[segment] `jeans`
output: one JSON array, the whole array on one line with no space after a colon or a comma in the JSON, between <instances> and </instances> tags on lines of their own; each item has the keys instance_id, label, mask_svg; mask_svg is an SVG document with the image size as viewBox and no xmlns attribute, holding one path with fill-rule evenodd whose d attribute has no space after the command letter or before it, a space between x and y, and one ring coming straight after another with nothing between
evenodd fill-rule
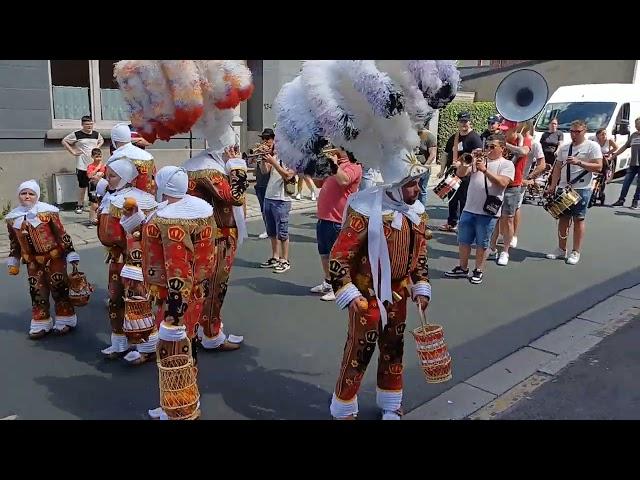
<instances>
[{"instance_id":1,"label":"jeans","mask_svg":"<svg viewBox=\"0 0 640 480\"><path fill-rule=\"evenodd\" d=\"M289 213L291 208L291 201L265 199L263 212L267 233L270 238L276 238L279 240L284 241L288 240Z\"/></svg>"},{"instance_id":2,"label":"jeans","mask_svg":"<svg viewBox=\"0 0 640 480\"><path fill-rule=\"evenodd\" d=\"M629 166L623 183L622 190L620 196L620 200L624 201L635 176L637 177L636 183L636 187L633 199L634 203L640 201L640 166Z\"/></svg>"},{"instance_id":3,"label":"jeans","mask_svg":"<svg viewBox=\"0 0 640 480\"><path fill-rule=\"evenodd\" d=\"M459 215L461 215L465 207L469 181L462 181L460 186L458 190L453 194L455 195L449 203L449 214L447 224L453 227L457 226Z\"/></svg>"},{"instance_id":4,"label":"jeans","mask_svg":"<svg viewBox=\"0 0 640 480\"><path fill-rule=\"evenodd\" d=\"M426 174L420 179L419 184L420 190L419 201L426 207L428 192L428 185L430 177L431 169L429 168Z\"/></svg>"}]
</instances>

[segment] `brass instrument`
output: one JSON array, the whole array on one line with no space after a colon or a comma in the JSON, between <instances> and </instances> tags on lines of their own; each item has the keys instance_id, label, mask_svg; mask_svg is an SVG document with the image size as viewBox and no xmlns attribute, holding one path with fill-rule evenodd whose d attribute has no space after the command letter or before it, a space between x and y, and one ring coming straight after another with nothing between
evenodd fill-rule
<instances>
[{"instance_id":1,"label":"brass instrument","mask_svg":"<svg viewBox=\"0 0 640 480\"><path fill-rule=\"evenodd\" d=\"M272 153L273 147L266 144L266 142L257 142L254 148L249 150L249 154L244 158L249 158L260 157L266 154Z\"/></svg>"}]
</instances>

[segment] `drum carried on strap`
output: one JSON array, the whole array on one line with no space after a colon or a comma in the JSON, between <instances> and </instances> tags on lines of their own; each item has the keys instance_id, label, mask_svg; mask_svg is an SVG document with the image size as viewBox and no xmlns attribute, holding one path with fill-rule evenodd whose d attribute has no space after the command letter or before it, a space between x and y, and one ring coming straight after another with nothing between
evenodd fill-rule
<instances>
[{"instance_id":1,"label":"drum carried on strap","mask_svg":"<svg viewBox=\"0 0 640 480\"><path fill-rule=\"evenodd\" d=\"M445 200L450 193L455 193L459 188L461 183L461 179L454 174L450 173L445 176L445 178L434 187L433 191L440 199Z\"/></svg>"},{"instance_id":2,"label":"drum carried on strap","mask_svg":"<svg viewBox=\"0 0 640 480\"><path fill-rule=\"evenodd\" d=\"M570 209L581 202L583 198L570 186L568 186L557 192L543 207L553 218L557 220L563 215L569 212Z\"/></svg>"}]
</instances>

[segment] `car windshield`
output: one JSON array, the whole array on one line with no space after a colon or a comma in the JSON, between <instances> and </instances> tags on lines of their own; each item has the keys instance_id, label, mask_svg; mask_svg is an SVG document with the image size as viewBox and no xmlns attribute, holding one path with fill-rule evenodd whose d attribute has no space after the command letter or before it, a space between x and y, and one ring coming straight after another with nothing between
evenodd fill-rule
<instances>
[{"instance_id":1,"label":"car windshield","mask_svg":"<svg viewBox=\"0 0 640 480\"><path fill-rule=\"evenodd\" d=\"M568 103L555 103L547 104L538 117L536 127L536 131L541 132L547 131L550 120L557 117L559 131L569 131L571 122L575 120L584 120L587 124L587 131L595 131L601 128L606 128L614 112L616 102L572 102Z\"/></svg>"}]
</instances>

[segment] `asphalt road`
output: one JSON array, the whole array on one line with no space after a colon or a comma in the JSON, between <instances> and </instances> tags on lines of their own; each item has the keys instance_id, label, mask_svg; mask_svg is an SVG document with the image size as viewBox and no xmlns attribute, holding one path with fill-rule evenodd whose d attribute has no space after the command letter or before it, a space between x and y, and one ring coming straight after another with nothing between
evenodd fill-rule
<instances>
[{"instance_id":1,"label":"asphalt road","mask_svg":"<svg viewBox=\"0 0 640 480\"><path fill-rule=\"evenodd\" d=\"M545 259L543 254L556 246L556 223L541 207L525 205L520 240L508 266L489 265L482 286L472 285L465 280L443 278L443 272L457 264L456 236L434 231L429 262L434 294L429 314L432 321L443 324L453 359L453 381L438 385L426 384L419 369L412 337L407 333L405 360L405 411L410 411L609 296L640 281L638 233L640 212L622 208L595 207L589 211L587 231L581 262L575 266ZM332 303L323 302L307 291L322 279L315 241L315 216L311 213L291 216L291 270L282 276L256 266L270 255L269 242L254 237L263 230L260 221L248 224L252 238L242 247L234 268L223 314L226 332L245 335L245 346L237 352L216 354L205 352L200 355L199 377L203 419L328 419L328 403L334 386L346 336L346 315ZM89 306L79 309L79 329L63 338L50 337L36 342L27 339L30 307L24 269L19 277L0 276L0 349L2 353L0 418L14 414L24 419L144 419L146 410L158 405L157 369L153 362L136 368L102 359L99 352L110 340L104 299L106 295L106 274L102 248L94 247L81 251L81 267L98 287ZM379 418L375 400L375 366L372 361L360 393L360 419ZM435 226L446 219L446 204L432 197L428 210ZM620 189L620 180L609 186L609 199ZM416 315L409 316L409 328L418 325Z\"/></svg>"}]
</instances>

